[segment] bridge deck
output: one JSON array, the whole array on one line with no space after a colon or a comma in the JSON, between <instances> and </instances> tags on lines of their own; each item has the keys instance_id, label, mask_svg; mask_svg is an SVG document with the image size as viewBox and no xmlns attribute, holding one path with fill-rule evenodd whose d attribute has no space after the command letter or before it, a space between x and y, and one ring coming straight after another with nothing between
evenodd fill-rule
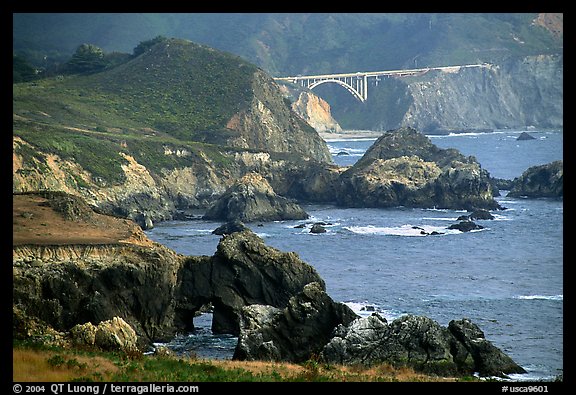
<instances>
[{"instance_id":1,"label":"bridge deck","mask_svg":"<svg viewBox=\"0 0 576 395\"><path fill-rule=\"evenodd\" d=\"M475 64L451 66L446 66L410 69L406 69L382 71L359 72L331 74L313 75L301 75L290 77L276 77L275 80L286 81L293 81L315 79L333 79L355 77L373 77L382 76L405 75L409 75L421 73L433 70L436 70L448 72L454 72L458 71L462 68L481 67L489 67L489 64L484 63L482 64Z\"/></svg>"}]
</instances>

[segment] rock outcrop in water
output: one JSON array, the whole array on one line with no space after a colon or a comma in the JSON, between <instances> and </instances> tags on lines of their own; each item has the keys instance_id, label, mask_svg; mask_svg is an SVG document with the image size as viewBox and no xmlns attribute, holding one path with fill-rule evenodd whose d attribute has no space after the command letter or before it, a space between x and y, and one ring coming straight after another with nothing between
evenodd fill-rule
<instances>
[{"instance_id":1,"label":"rock outcrop in water","mask_svg":"<svg viewBox=\"0 0 576 395\"><path fill-rule=\"evenodd\" d=\"M522 373L526 371L487 340L478 326L466 319L451 321L446 329L427 317L410 315L401 317L389 323L382 317L375 313L368 317L356 319L349 326L341 325L336 328L334 336L324 348L321 355L329 363L360 365L369 366L385 362L395 365L407 365L421 371L443 375L458 374L470 374L477 372L483 376L501 376L512 373Z\"/></svg>"},{"instance_id":2,"label":"rock outcrop in water","mask_svg":"<svg viewBox=\"0 0 576 395\"><path fill-rule=\"evenodd\" d=\"M396 206L448 208L457 209L495 209L500 207L493 198L493 192L488 172L481 167L474 157L466 157L454 149L441 149L436 146L424 135L412 128L400 128L383 134L354 166L341 175L337 199L339 205L351 207L392 207Z\"/></svg>"},{"instance_id":3,"label":"rock outcrop in water","mask_svg":"<svg viewBox=\"0 0 576 395\"><path fill-rule=\"evenodd\" d=\"M65 194L27 194L14 196L13 303L24 315L36 318L58 331L67 331L75 325L90 322L95 324L119 316L133 327L142 343L171 339L177 331L193 329L193 315L209 302L214 306L213 330L217 332L238 334L241 308L250 304L266 304L281 308L308 283L317 282L324 288L324 282L313 268L304 262L294 253L284 253L266 245L259 237L249 230L234 233L222 238L213 257L186 257L148 239L135 224L129 221L84 211L62 221L62 215L50 207L62 205L46 203L53 197L57 202L66 200ZM39 239L31 225L35 221L43 221L43 236ZM65 240L75 240L77 230L85 233L78 244L71 244ZM51 224L57 224L58 229L52 229Z\"/></svg>"},{"instance_id":4,"label":"rock outcrop in water","mask_svg":"<svg viewBox=\"0 0 576 395\"><path fill-rule=\"evenodd\" d=\"M563 197L563 161L559 160L543 165L533 166L524 171L522 175L512 181L512 186L507 196L514 197L520 197L525 196L531 198L545 197L554 198L559 198Z\"/></svg>"},{"instance_id":5,"label":"rock outcrop in water","mask_svg":"<svg viewBox=\"0 0 576 395\"><path fill-rule=\"evenodd\" d=\"M214 308L212 326L213 332L238 334L240 330L241 309L247 305L262 304L282 308L287 305L291 297L299 293L308 283L317 282L324 291L325 283L313 267L304 262L293 252L285 253L266 245L261 238L249 230L230 234L222 238L213 257L188 257L181 272L178 283L177 308L185 316L192 317L205 303L212 303Z\"/></svg>"},{"instance_id":6,"label":"rock outcrop in water","mask_svg":"<svg viewBox=\"0 0 576 395\"><path fill-rule=\"evenodd\" d=\"M239 221L245 222L287 220L298 220L308 218L308 214L296 203L276 194L266 179L257 173L248 173L236 182L208 209L203 218L210 220Z\"/></svg>"},{"instance_id":7,"label":"rock outcrop in water","mask_svg":"<svg viewBox=\"0 0 576 395\"><path fill-rule=\"evenodd\" d=\"M243 360L268 360L298 362L306 361L313 355L320 353L324 344L328 342L335 327L339 325L347 325L358 316L344 304L334 302L326 293L322 286L317 283L310 283L298 294L289 300L286 307L282 309L264 305L251 305L243 308L239 340L233 358Z\"/></svg>"},{"instance_id":8,"label":"rock outcrop in water","mask_svg":"<svg viewBox=\"0 0 576 395\"><path fill-rule=\"evenodd\" d=\"M486 340L478 327L466 321L453 321L447 330L426 317L402 318L389 324L377 316L362 320L346 305L333 301L327 293L324 282L313 267L304 262L294 253L285 253L266 245L261 238L248 229L232 233L221 238L214 256L183 256L147 239L132 222L91 212L88 207L65 194L15 194L13 217L15 240L13 248L13 331L15 338L51 339L52 344L67 345L66 332L75 344L95 345L105 349L133 350L136 342L143 349L152 342L170 340L176 333L193 329L193 316L209 303L213 306L212 330L216 333L228 333L240 336L234 358L301 362L320 354L329 362L366 363L388 362L443 374L478 371L484 374L496 375L523 371L512 360ZM45 233L41 235L26 235L34 219L43 221ZM86 231L81 244L64 243L79 229Z\"/></svg>"}]
</instances>

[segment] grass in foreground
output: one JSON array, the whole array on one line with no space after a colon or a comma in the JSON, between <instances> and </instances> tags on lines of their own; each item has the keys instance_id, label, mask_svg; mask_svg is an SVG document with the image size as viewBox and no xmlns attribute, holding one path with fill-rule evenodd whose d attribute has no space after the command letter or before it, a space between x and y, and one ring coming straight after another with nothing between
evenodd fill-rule
<instances>
[{"instance_id":1,"label":"grass in foreground","mask_svg":"<svg viewBox=\"0 0 576 395\"><path fill-rule=\"evenodd\" d=\"M147 356L140 354L129 355L110 352L37 346L21 343L13 344L13 380L17 382L33 381L38 382L104 381L123 382L347 382L442 381L468 381L472 378L458 379L424 375L407 368L394 368L385 364L370 368L365 368L322 364L312 359L302 364L254 361L207 360L169 356Z\"/></svg>"}]
</instances>

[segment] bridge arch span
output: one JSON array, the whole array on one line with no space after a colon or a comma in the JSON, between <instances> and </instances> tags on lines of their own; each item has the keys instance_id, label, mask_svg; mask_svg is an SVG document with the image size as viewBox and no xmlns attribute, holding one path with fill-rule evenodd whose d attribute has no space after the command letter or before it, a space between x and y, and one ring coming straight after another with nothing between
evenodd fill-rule
<instances>
[{"instance_id":1,"label":"bridge arch span","mask_svg":"<svg viewBox=\"0 0 576 395\"><path fill-rule=\"evenodd\" d=\"M360 93L355 89L353 87L342 81L337 79L327 79L323 80L317 81L309 85L308 88L312 90L314 88L322 84L329 83L335 83L343 87L357 99L362 102L366 101L365 100L361 93Z\"/></svg>"}]
</instances>

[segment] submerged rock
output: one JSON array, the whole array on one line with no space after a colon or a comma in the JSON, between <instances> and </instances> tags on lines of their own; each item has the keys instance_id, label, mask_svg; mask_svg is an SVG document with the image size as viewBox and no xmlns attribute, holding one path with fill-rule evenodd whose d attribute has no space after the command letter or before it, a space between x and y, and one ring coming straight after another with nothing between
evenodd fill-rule
<instances>
[{"instance_id":1,"label":"submerged rock","mask_svg":"<svg viewBox=\"0 0 576 395\"><path fill-rule=\"evenodd\" d=\"M237 220L245 222L287 220L296 220L305 219L309 217L307 213L296 203L276 194L266 179L257 173L249 173L236 182L209 208L203 218L210 220L219 220L232 221Z\"/></svg>"}]
</instances>

